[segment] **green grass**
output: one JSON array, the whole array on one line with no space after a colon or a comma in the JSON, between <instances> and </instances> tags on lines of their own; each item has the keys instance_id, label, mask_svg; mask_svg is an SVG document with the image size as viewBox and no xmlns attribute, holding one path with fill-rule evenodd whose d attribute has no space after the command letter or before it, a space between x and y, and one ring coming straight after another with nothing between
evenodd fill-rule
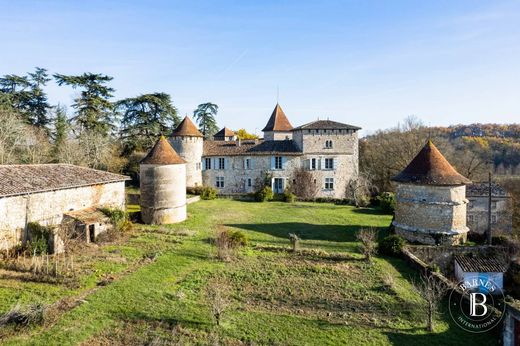
<instances>
[{"instance_id":1,"label":"green grass","mask_svg":"<svg viewBox=\"0 0 520 346\"><path fill-rule=\"evenodd\" d=\"M425 333L423 301L412 288L410 278L415 274L402 260L393 258L376 258L372 266L365 262L357 252L355 233L360 227L375 227L384 235L391 218L374 210L324 204L302 203L286 204L281 202L253 203L222 200L196 202L188 206L189 218L184 223L168 226L142 226L140 231L123 243L104 246L100 252L125 259L107 263L93 262L95 276L109 272L120 273L135 266L134 270L105 286L99 288L85 298L85 302L59 316L55 324L32 327L4 337L1 344L12 345L34 344L38 345L113 344L145 344L160 341L179 344L209 344L213 341L234 345L249 341L255 344L282 345L385 345L389 344L402 345L495 345L497 336L468 334L454 326L446 312L439 316L435 333ZM19 299L28 302L47 291L46 303L65 295L74 295L96 284L89 281L80 288L71 291L59 286L37 285L22 297L19 289L30 289L29 284L21 284L15 289L15 280L0 280L0 297L9 297L8 306ZM228 263L219 262L213 257L214 250L208 241L215 231L226 227L245 232L251 245L237 253L236 259ZM224 315L222 325L216 328L203 297L207 284L212 277L224 278L229 283L232 305ZM300 234L302 248L323 250L299 255L284 251L268 250L277 247L289 247L288 233ZM390 288L384 285L387 275L394 281ZM327 253L341 253L341 259L330 257ZM155 260L144 261L152 253ZM186 230L196 235L185 236Z\"/></svg>"}]
</instances>

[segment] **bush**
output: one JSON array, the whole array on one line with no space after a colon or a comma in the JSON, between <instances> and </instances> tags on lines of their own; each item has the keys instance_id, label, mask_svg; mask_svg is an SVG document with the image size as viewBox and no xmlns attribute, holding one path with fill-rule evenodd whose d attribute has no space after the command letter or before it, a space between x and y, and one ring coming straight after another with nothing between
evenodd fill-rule
<instances>
[{"instance_id":1,"label":"bush","mask_svg":"<svg viewBox=\"0 0 520 346\"><path fill-rule=\"evenodd\" d=\"M197 186L193 187L187 187L187 194L192 195L201 195L202 192L204 188L203 186Z\"/></svg>"},{"instance_id":2,"label":"bush","mask_svg":"<svg viewBox=\"0 0 520 346\"><path fill-rule=\"evenodd\" d=\"M214 188L212 187L206 186L204 187L203 187L200 193L201 199L206 200L213 200L217 198L217 195L218 191Z\"/></svg>"},{"instance_id":3,"label":"bush","mask_svg":"<svg viewBox=\"0 0 520 346\"><path fill-rule=\"evenodd\" d=\"M291 192L289 189L285 189L284 192L283 196L284 201L290 203L294 203L296 199L296 195L292 193Z\"/></svg>"},{"instance_id":4,"label":"bush","mask_svg":"<svg viewBox=\"0 0 520 346\"><path fill-rule=\"evenodd\" d=\"M129 217L127 212L121 209L115 208L100 208L99 210L109 218L116 231L126 231L131 228L132 224L129 220Z\"/></svg>"},{"instance_id":5,"label":"bush","mask_svg":"<svg viewBox=\"0 0 520 346\"><path fill-rule=\"evenodd\" d=\"M406 243L404 239L397 235L389 235L382 240L379 244L378 251L381 254L391 256L397 256L401 254L403 248Z\"/></svg>"},{"instance_id":6,"label":"bush","mask_svg":"<svg viewBox=\"0 0 520 346\"><path fill-rule=\"evenodd\" d=\"M36 222L30 222L27 226L29 234L29 240L26 245L26 250L32 255L39 255L49 253L49 239L52 233L52 229L48 227L43 226Z\"/></svg>"},{"instance_id":7,"label":"bush","mask_svg":"<svg viewBox=\"0 0 520 346\"><path fill-rule=\"evenodd\" d=\"M293 233L289 233L289 239L291 243L292 247L292 251L295 252L297 251L299 247L299 243L300 239L297 235Z\"/></svg>"},{"instance_id":8,"label":"bush","mask_svg":"<svg viewBox=\"0 0 520 346\"><path fill-rule=\"evenodd\" d=\"M358 231L356 235L357 240L361 243L360 247L360 251L365 257L368 262L371 262L372 256L375 252L376 248L376 241L377 233L375 229L371 228L363 228Z\"/></svg>"},{"instance_id":9,"label":"bush","mask_svg":"<svg viewBox=\"0 0 520 346\"><path fill-rule=\"evenodd\" d=\"M395 194L390 192L384 192L377 196L377 200L381 209L386 213L391 214L393 214L395 209L396 203L396 201Z\"/></svg>"},{"instance_id":10,"label":"bush","mask_svg":"<svg viewBox=\"0 0 520 346\"><path fill-rule=\"evenodd\" d=\"M34 304L22 307L18 304L6 313L0 317L0 327L12 324L16 325L25 326L32 324L41 324L44 319L44 306L40 304Z\"/></svg>"},{"instance_id":11,"label":"bush","mask_svg":"<svg viewBox=\"0 0 520 346\"><path fill-rule=\"evenodd\" d=\"M230 232L229 237L232 247L246 246L248 244L248 240L245 234L241 231L233 231L235 232Z\"/></svg>"},{"instance_id":12,"label":"bush","mask_svg":"<svg viewBox=\"0 0 520 346\"><path fill-rule=\"evenodd\" d=\"M272 200L274 196L273 193L272 189L268 186L265 186L260 190L256 192L255 196L255 200L259 202L263 202Z\"/></svg>"},{"instance_id":13,"label":"bush","mask_svg":"<svg viewBox=\"0 0 520 346\"><path fill-rule=\"evenodd\" d=\"M247 245L248 241L244 233L240 231L235 231L223 230L218 232L214 242L216 246L217 250L217 256L220 260L227 261L231 259L234 254L234 250L239 247Z\"/></svg>"}]
</instances>

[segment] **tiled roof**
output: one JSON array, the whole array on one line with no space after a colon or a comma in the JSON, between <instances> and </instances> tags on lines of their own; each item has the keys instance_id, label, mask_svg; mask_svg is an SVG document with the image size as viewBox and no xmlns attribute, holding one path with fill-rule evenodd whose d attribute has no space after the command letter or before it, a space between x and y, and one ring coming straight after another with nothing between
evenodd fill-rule
<instances>
[{"instance_id":1,"label":"tiled roof","mask_svg":"<svg viewBox=\"0 0 520 346\"><path fill-rule=\"evenodd\" d=\"M146 156L140 163L143 164L167 165L176 164L181 164L185 162L176 152L165 137L161 136L154 146Z\"/></svg>"},{"instance_id":2,"label":"tiled roof","mask_svg":"<svg viewBox=\"0 0 520 346\"><path fill-rule=\"evenodd\" d=\"M233 136L235 135L233 131L226 127L224 127L224 128L217 132L214 136L215 137L228 137Z\"/></svg>"},{"instance_id":3,"label":"tiled roof","mask_svg":"<svg viewBox=\"0 0 520 346\"><path fill-rule=\"evenodd\" d=\"M192 121L187 115L181 122L176 129L172 132L172 136L186 136L199 137L203 137L203 136Z\"/></svg>"},{"instance_id":4,"label":"tiled roof","mask_svg":"<svg viewBox=\"0 0 520 346\"><path fill-rule=\"evenodd\" d=\"M0 197L19 195L80 187L124 181L129 179L129 177L104 171L83 167L67 164L32 164L30 165L0 165Z\"/></svg>"},{"instance_id":5,"label":"tiled roof","mask_svg":"<svg viewBox=\"0 0 520 346\"><path fill-rule=\"evenodd\" d=\"M393 181L400 182L428 185L459 185L472 183L471 181L460 174L456 171L440 152L430 140L429 140L417 155L403 171L396 176L392 178Z\"/></svg>"},{"instance_id":6,"label":"tiled roof","mask_svg":"<svg viewBox=\"0 0 520 346\"><path fill-rule=\"evenodd\" d=\"M334 121L328 120L318 120L300 126L293 129L293 131L304 130L320 130L325 129L329 130L338 129L352 130L356 131L362 128L355 126Z\"/></svg>"},{"instance_id":7,"label":"tiled roof","mask_svg":"<svg viewBox=\"0 0 520 346\"><path fill-rule=\"evenodd\" d=\"M460 266L464 272L479 272L483 273L496 272L506 272L507 268L506 263L502 261L495 257L482 256L474 255L475 256L467 255L455 255L455 260Z\"/></svg>"},{"instance_id":8,"label":"tiled roof","mask_svg":"<svg viewBox=\"0 0 520 346\"><path fill-rule=\"evenodd\" d=\"M467 185L466 190L466 195L475 197L480 196L488 196L489 192L488 191L489 187L488 182L477 182L479 183L474 183ZM492 183L491 190L492 188L492 196L497 197L506 197L510 196L509 194L503 187L496 183Z\"/></svg>"},{"instance_id":9,"label":"tiled roof","mask_svg":"<svg viewBox=\"0 0 520 346\"><path fill-rule=\"evenodd\" d=\"M292 126L289 121L278 102L268 121L268 122L262 131L291 131L293 127Z\"/></svg>"},{"instance_id":10,"label":"tiled roof","mask_svg":"<svg viewBox=\"0 0 520 346\"><path fill-rule=\"evenodd\" d=\"M301 153L292 140L263 141L261 140L244 140L242 141L205 141L203 155L206 156L232 156L265 155L281 154L282 155L300 155Z\"/></svg>"}]
</instances>

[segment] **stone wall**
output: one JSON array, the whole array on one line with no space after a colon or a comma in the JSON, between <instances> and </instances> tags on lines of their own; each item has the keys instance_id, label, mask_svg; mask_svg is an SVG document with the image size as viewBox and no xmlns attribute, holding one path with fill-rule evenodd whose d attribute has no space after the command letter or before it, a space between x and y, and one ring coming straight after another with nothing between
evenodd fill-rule
<instances>
[{"instance_id":1,"label":"stone wall","mask_svg":"<svg viewBox=\"0 0 520 346\"><path fill-rule=\"evenodd\" d=\"M467 225L471 232L482 234L486 233L488 222L488 197L484 196L472 196L467 198L469 201L467 213ZM512 231L512 219L513 209L511 197L492 197L492 230L500 232L511 233Z\"/></svg>"},{"instance_id":2,"label":"stone wall","mask_svg":"<svg viewBox=\"0 0 520 346\"><path fill-rule=\"evenodd\" d=\"M396 233L404 237L411 242L434 245L443 244L457 244L465 242L468 229L466 225L466 209L465 186L441 186L406 184L397 185L396 194L396 204L394 225L396 229Z\"/></svg>"},{"instance_id":3,"label":"stone wall","mask_svg":"<svg viewBox=\"0 0 520 346\"><path fill-rule=\"evenodd\" d=\"M305 154L311 154L315 153L329 155L346 154L358 156L358 136L357 132L350 130L323 130L298 130L293 132L293 139L300 150ZM325 147L328 140L332 141L332 147L330 148Z\"/></svg>"},{"instance_id":4,"label":"stone wall","mask_svg":"<svg viewBox=\"0 0 520 346\"><path fill-rule=\"evenodd\" d=\"M175 136L169 139L170 142L175 151L186 161L186 183L187 187L202 186L202 169L201 160L203 153L203 137L181 136Z\"/></svg>"},{"instance_id":5,"label":"stone wall","mask_svg":"<svg viewBox=\"0 0 520 346\"><path fill-rule=\"evenodd\" d=\"M285 132L273 131L267 131L265 132L264 133L264 140L281 140L292 139L292 132L290 131Z\"/></svg>"},{"instance_id":6,"label":"stone wall","mask_svg":"<svg viewBox=\"0 0 520 346\"><path fill-rule=\"evenodd\" d=\"M43 225L48 226L57 225L61 223L65 212L99 206L109 206L117 208L124 208L125 202L125 187L124 182L117 182L115 183L103 184L70 189L65 189L32 194L0 198L0 249L13 246L22 241L25 235L26 225L30 222L37 222Z\"/></svg>"}]
</instances>

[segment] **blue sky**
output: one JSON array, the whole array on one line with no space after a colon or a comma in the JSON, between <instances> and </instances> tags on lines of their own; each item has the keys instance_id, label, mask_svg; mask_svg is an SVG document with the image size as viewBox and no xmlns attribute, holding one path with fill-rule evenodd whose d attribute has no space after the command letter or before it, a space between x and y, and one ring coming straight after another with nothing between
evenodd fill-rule
<instances>
[{"instance_id":1,"label":"blue sky","mask_svg":"<svg viewBox=\"0 0 520 346\"><path fill-rule=\"evenodd\" d=\"M219 105L218 124L235 129L242 127L259 133L275 105L279 88L279 101L294 126L320 118L328 118L362 127L364 134L395 125L408 115L415 115L430 125L487 122L508 123L520 121L520 1L514 1L222 1L52 1L0 0L0 75L12 73L22 74L38 66L48 68L51 73L78 74L87 71L112 75L117 99L144 93L162 91L169 93L181 114L191 114L199 103L210 101ZM51 101L70 105L74 91L51 84L48 89Z\"/></svg>"}]
</instances>

